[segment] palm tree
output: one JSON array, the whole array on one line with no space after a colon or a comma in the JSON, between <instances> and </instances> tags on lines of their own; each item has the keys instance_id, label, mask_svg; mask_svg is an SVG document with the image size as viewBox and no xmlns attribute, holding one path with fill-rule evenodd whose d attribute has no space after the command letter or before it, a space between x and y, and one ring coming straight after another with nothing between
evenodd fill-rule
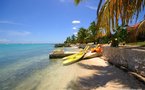
<instances>
[{"instance_id":1,"label":"palm tree","mask_svg":"<svg viewBox=\"0 0 145 90\"><path fill-rule=\"evenodd\" d=\"M71 37L67 37L64 43L71 43L72 39L71 41Z\"/></svg>"},{"instance_id":2,"label":"palm tree","mask_svg":"<svg viewBox=\"0 0 145 90\"><path fill-rule=\"evenodd\" d=\"M94 42L95 45L97 34L97 30L96 25L94 20L90 25L88 29L89 35L90 33L89 39L92 39L90 41Z\"/></svg>"},{"instance_id":3,"label":"palm tree","mask_svg":"<svg viewBox=\"0 0 145 90\"><path fill-rule=\"evenodd\" d=\"M145 7L145 0L106 0L104 3L102 1L104 0L99 0L99 3L97 11L97 29L99 29L101 27L105 29L108 35L109 33L110 35L110 31L115 28L115 30L117 26L118 27L119 22L119 18L121 21L123 26L124 25L125 25L129 23L130 20L131 22L133 18L136 18L137 21L139 14ZM81 0L74 0L76 4L79 4ZM103 5L101 4L103 3Z\"/></svg>"},{"instance_id":4,"label":"palm tree","mask_svg":"<svg viewBox=\"0 0 145 90\"><path fill-rule=\"evenodd\" d=\"M114 28L116 31L117 29L117 28L119 25L119 19L121 22L121 26L128 25L128 23L132 21L133 17L137 21L139 14L145 7L145 0L105 0L105 2L102 2L102 0L100 0L97 11L97 24L96 26L98 31L100 27L101 28L102 28L106 30L106 34L108 35L115 34ZM80 1L83 1L81 0L74 0L76 4L79 4ZM141 30L138 33L143 31ZM112 39L114 39L113 37Z\"/></svg>"},{"instance_id":5,"label":"palm tree","mask_svg":"<svg viewBox=\"0 0 145 90\"><path fill-rule=\"evenodd\" d=\"M97 23L98 28L101 27L105 28L106 30L110 32L112 30L109 30L117 27L118 27L119 22L119 18L121 21L123 26L124 25L125 25L129 23L129 20L130 22L133 18L133 17L137 19L139 15L139 14L143 9L145 5L145 0L107 0L99 10ZM108 22L103 22L106 21Z\"/></svg>"},{"instance_id":6,"label":"palm tree","mask_svg":"<svg viewBox=\"0 0 145 90\"><path fill-rule=\"evenodd\" d=\"M77 35L77 39L79 43L87 43L87 39L88 33L87 29L83 28L80 28Z\"/></svg>"},{"instance_id":7,"label":"palm tree","mask_svg":"<svg viewBox=\"0 0 145 90\"><path fill-rule=\"evenodd\" d=\"M71 37L71 43L76 43L76 36L73 34Z\"/></svg>"}]
</instances>

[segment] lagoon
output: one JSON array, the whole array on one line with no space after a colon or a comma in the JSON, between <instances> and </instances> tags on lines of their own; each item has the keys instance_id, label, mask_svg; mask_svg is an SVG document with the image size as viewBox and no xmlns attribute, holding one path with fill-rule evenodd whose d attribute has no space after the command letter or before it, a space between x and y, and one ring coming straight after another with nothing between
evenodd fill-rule
<instances>
[{"instance_id":1,"label":"lagoon","mask_svg":"<svg viewBox=\"0 0 145 90\"><path fill-rule=\"evenodd\" d=\"M35 73L40 71L45 68L50 66L51 64L48 53L49 53L54 49L54 45L52 44L0 44L0 90L13 90L15 87L26 79L30 77Z\"/></svg>"}]
</instances>

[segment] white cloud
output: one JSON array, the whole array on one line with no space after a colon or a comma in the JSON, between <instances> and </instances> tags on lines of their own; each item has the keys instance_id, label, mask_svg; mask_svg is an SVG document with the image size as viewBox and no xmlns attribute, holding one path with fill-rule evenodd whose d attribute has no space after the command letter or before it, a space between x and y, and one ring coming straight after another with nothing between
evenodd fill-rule
<instances>
[{"instance_id":1,"label":"white cloud","mask_svg":"<svg viewBox=\"0 0 145 90\"><path fill-rule=\"evenodd\" d=\"M78 28L74 27L72 29L76 30Z\"/></svg>"},{"instance_id":2,"label":"white cloud","mask_svg":"<svg viewBox=\"0 0 145 90\"><path fill-rule=\"evenodd\" d=\"M92 10L97 10L97 7L88 5L86 7Z\"/></svg>"},{"instance_id":3,"label":"white cloud","mask_svg":"<svg viewBox=\"0 0 145 90\"><path fill-rule=\"evenodd\" d=\"M11 21L0 21L0 24L8 24L19 25L23 25L25 24L19 23L18 23Z\"/></svg>"},{"instance_id":4,"label":"white cloud","mask_svg":"<svg viewBox=\"0 0 145 90\"><path fill-rule=\"evenodd\" d=\"M74 20L73 19L72 24L79 24L81 22L78 20Z\"/></svg>"}]
</instances>

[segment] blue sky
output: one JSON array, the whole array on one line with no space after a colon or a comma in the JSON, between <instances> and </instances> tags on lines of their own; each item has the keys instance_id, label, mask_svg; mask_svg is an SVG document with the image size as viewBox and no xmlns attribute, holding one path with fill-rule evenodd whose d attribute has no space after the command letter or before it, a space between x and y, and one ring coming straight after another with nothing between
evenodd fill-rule
<instances>
[{"instance_id":1,"label":"blue sky","mask_svg":"<svg viewBox=\"0 0 145 90\"><path fill-rule=\"evenodd\" d=\"M91 0L88 2L84 2L77 6L74 4L73 0L0 0L0 42L19 43L31 43L29 42L38 43L52 43L63 42L66 38L67 37L77 32L78 28L82 27L86 27L87 28L92 21L96 19L96 11L98 3L96 0Z\"/></svg>"},{"instance_id":2,"label":"blue sky","mask_svg":"<svg viewBox=\"0 0 145 90\"><path fill-rule=\"evenodd\" d=\"M0 0L0 43L57 43L64 42L65 38L69 36L76 33L78 30L78 28L82 27L87 28L90 24L92 21L96 20L96 12L99 0L91 0L87 1L87 0L83 2L77 6L74 4L73 0ZM142 12L139 17L139 21L142 20L144 12Z\"/></svg>"}]
</instances>

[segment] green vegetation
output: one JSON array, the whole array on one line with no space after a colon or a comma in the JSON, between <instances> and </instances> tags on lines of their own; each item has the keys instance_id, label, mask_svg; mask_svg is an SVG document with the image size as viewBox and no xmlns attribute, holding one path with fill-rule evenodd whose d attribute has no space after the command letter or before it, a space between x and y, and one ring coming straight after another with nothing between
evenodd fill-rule
<instances>
[{"instance_id":1,"label":"green vegetation","mask_svg":"<svg viewBox=\"0 0 145 90\"><path fill-rule=\"evenodd\" d=\"M88 29L89 35L89 42L94 42L95 45L97 34L97 30L94 20L90 25Z\"/></svg>"},{"instance_id":2,"label":"green vegetation","mask_svg":"<svg viewBox=\"0 0 145 90\"><path fill-rule=\"evenodd\" d=\"M77 42L80 43L87 43L87 37L88 33L87 29L84 28L80 28L77 34Z\"/></svg>"},{"instance_id":3,"label":"green vegetation","mask_svg":"<svg viewBox=\"0 0 145 90\"><path fill-rule=\"evenodd\" d=\"M102 1L104 0L99 0L99 3L97 11L97 20L95 27L94 26L92 28L90 25L90 28L88 30L91 28L91 30L87 32L89 32L88 37L83 37L87 42L91 42L90 41L95 43L96 41L100 43L100 41L104 43L111 41L111 46L115 47L119 45L120 42L133 42L138 40L139 41L144 41L145 36L145 32L144 28L145 24L145 20L141 22L139 26L138 25L138 30L135 29L130 32L127 32L127 27L126 29L122 28L123 26L128 25L129 22L132 22L132 19L136 19L136 22L141 11L143 11L145 7L145 0L108 0ZM104 29L106 33L106 36L100 35L99 34L100 28ZM75 4L78 5L81 1L85 1L83 0L74 0ZM115 34L112 34L111 31L115 32ZM121 22L121 23L118 22L122 21ZM94 30L95 30L97 31L95 32ZM89 40L89 41L87 40L88 38ZM92 32L93 34L90 33ZM96 33L96 38L95 36ZM93 25L93 23L91 24ZM120 27L119 25L120 23Z\"/></svg>"},{"instance_id":4,"label":"green vegetation","mask_svg":"<svg viewBox=\"0 0 145 90\"><path fill-rule=\"evenodd\" d=\"M95 22L93 21L88 28L89 29L82 28L84 27L79 28L79 31L78 31L76 36L74 35L67 37L64 43L74 43L72 44L79 43L85 43L94 42L94 44L97 40L96 36L97 38L97 32Z\"/></svg>"},{"instance_id":5,"label":"green vegetation","mask_svg":"<svg viewBox=\"0 0 145 90\"><path fill-rule=\"evenodd\" d=\"M119 23L119 20L121 20L121 24L122 26L126 25L130 22L131 22L134 17L137 21L140 12L145 8L145 0L108 0L102 1L104 0L99 0L99 3L97 11L97 21L96 25L98 29L100 28L104 28L107 32L110 32L110 28L111 29L118 27ZM81 1L85 1L83 0L74 0L75 4L77 4L78 5ZM109 34L111 33L107 33Z\"/></svg>"}]
</instances>

